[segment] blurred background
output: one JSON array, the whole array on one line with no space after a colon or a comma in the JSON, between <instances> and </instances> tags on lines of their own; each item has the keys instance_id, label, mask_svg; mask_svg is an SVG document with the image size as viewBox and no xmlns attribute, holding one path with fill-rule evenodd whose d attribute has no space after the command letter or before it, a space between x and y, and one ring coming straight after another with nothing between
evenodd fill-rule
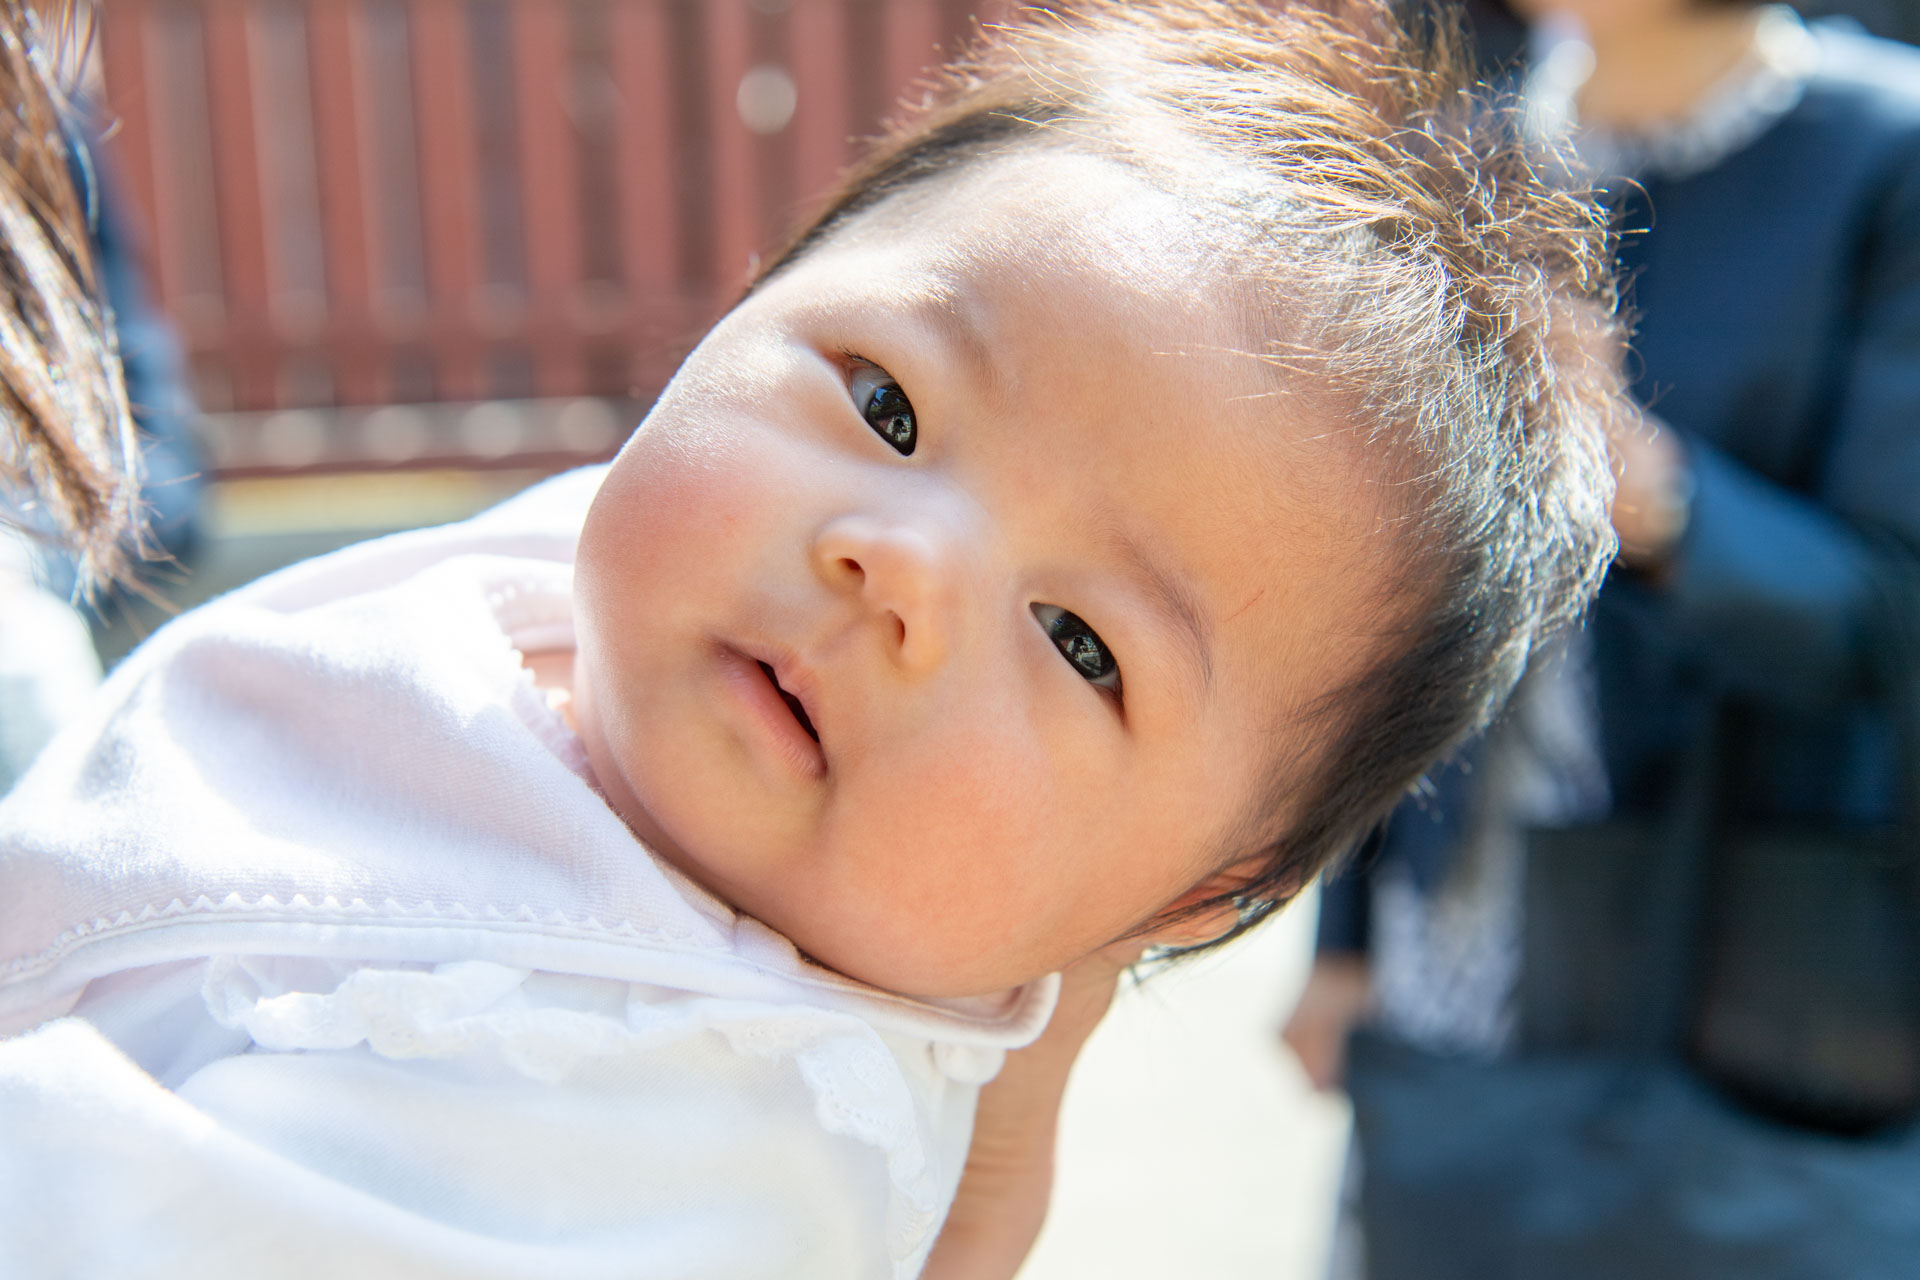
<instances>
[{"instance_id":1,"label":"blurred background","mask_svg":"<svg viewBox=\"0 0 1920 1280\"><path fill-rule=\"evenodd\" d=\"M998 4L959 0L118 0L96 7L100 181L153 310L178 336L180 381L200 412L182 442L209 481L179 563L159 584L171 604L188 605L276 566L376 532L461 516L553 470L609 456L698 336L741 290L754 259L831 179L930 63ZM164 615L132 605L105 610L97 633L105 658L114 659Z\"/></svg>"}]
</instances>

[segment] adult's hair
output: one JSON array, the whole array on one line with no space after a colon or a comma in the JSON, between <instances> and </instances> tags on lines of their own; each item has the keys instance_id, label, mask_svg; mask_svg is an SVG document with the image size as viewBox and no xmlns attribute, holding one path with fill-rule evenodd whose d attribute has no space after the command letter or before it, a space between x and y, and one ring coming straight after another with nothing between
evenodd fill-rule
<instances>
[{"instance_id":1,"label":"adult's hair","mask_svg":"<svg viewBox=\"0 0 1920 1280\"><path fill-rule=\"evenodd\" d=\"M71 5L0 0L0 282L7 294L0 311L0 520L17 525L73 555L83 589L128 577L130 551L140 546L139 452L122 382L108 307L95 272L86 206L73 180L60 75L60 46L85 38Z\"/></svg>"},{"instance_id":2,"label":"adult's hair","mask_svg":"<svg viewBox=\"0 0 1920 1280\"><path fill-rule=\"evenodd\" d=\"M1273 363L1288 387L1381 455L1386 504L1382 638L1367 669L1304 716L1319 747L1304 770L1298 757L1277 762L1266 805L1246 818L1222 864L1265 848L1264 870L1239 890L1190 909L1238 908L1237 934L1271 912L1378 824L1427 768L1488 720L1541 638L1581 612L1611 560L1609 432L1625 419L1605 219L1594 200L1547 184L1514 116L1477 96L1449 22L1401 23L1386 0L1273 5L1241 0L1083 0L993 30L933 82L919 107L885 134L761 274L762 281L862 214L930 178L1025 147L1058 144L1116 157L1209 217L1232 247L1236 278L1220 292L1248 321L1274 320L1249 353Z\"/></svg>"}]
</instances>

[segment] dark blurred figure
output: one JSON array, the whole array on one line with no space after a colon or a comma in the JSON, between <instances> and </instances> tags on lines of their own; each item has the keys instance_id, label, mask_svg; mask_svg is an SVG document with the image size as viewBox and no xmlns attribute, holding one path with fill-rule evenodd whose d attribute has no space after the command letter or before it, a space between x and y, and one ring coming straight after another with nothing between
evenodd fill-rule
<instances>
[{"instance_id":1,"label":"dark blurred figure","mask_svg":"<svg viewBox=\"0 0 1920 1280\"><path fill-rule=\"evenodd\" d=\"M1325 888L1317 966L1286 1034L1318 1085L1343 1082L1349 1029L1368 1021L1369 1072L1355 1064L1356 1142L1361 1173L1425 1141L1426 1176L1492 1152L1500 1122L1410 1088L1432 1062L1497 1061L1524 1046L1517 1009L1532 940L1522 910L1529 829L1600 821L1671 831L1676 813L1721 802L1700 797L1698 754L1731 701L1743 707L1736 777L1721 769L1715 787L1750 822L1889 824L1899 817L1901 756L1881 694L1900 596L1920 565L1920 51L1865 35L1857 22L1805 24L1786 8L1713 0L1469 0L1489 79L1524 83L1530 125L1571 137L1582 167L1606 185L1619 209L1625 303L1638 321L1633 385L1656 430L1621 442L1620 558L1583 637L1535 665L1504 722L1433 781L1433 793L1403 807L1370 852ZM1641 1186L1636 1143L1661 1144L1654 1096L1572 1101L1570 1076L1561 1097L1589 1126L1581 1140L1616 1150L1603 1210L1555 1186L1537 1155L1560 1135L1515 1130L1505 1183L1459 1180L1428 1204L1362 1193L1374 1280L1464 1278L1920 1276L1920 1209L1887 1228L1911 1245L1895 1268L1835 1246L1817 1263L1801 1251L1852 1230L1844 1220L1792 1220L1820 1196L1764 1206L1738 1189L1741 1167L1700 1204L1663 1203L1651 1174ZM1856 2L1858 19L1910 35L1916 6ZM1652 881L1642 897L1649 919L1666 910ZM1366 1094L1380 1078L1398 1078L1394 1098ZM1335 1261L1346 1277L1370 1273L1350 1254ZM1852 1197L1863 1217L1881 1212L1872 1196ZM1394 1132L1397 1117L1412 1117L1422 1135Z\"/></svg>"},{"instance_id":2,"label":"dark blurred figure","mask_svg":"<svg viewBox=\"0 0 1920 1280\"><path fill-rule=\"evenodd\" d=\"M154 309L146 284L145 249L111 168L101 165L99 155L76 139L73 143L71 169L90 216L95 267L112 314L128 404L139 433L143 466L141 490L150 560L179 569L189 566L202 540L201 511L205 485L204 460L194 433L199 411L190 388L184 354L171 321Z\"/></svg>"},{"instance_id":3,"label":"dark blurred figure","mask_svg":"<svg viewBox=\"0 0 1920 1280\"><path fill-rule=\"evenodd\" d=\"M0 525L0 796L6 792L56 730L80 711L101 673L82 609L92 609L111 620L133 594L156 590L189 567L199 546L204 474L193 431L197 413L187 382L183 354L170 324L149 303L139 256L110 177L97 169L87 147L69 131L67 167L90 238L93 278L113 317L127 404L137 431L139 499L144 525L121 533L122 542L137 538L140 545L126 547L117 570L102 572L96 560L65 547L30 506L23 516L31 535Z\"/></svg>"},{"instance_id":4,"label":"dark blurred figure","mask_svg":"<svg viewBox=\"0 0 1920 1280\"><path fill-rule=\"evenodd\" d=\"M1920 43L1920 7L1911 0L1802 0L1794 6L1808 18L1839 17L1857 22L1869 33L1910 43Z\"/></svg>"},{"instance_id":5,"label":"dark blurred figure","mask_svg":"<svg viewBox=\"0 0 1920 1280\"><path fill-rule=\"evenodd\" d=\"M1505 0L1461 0L1484 72L1496 80L1523 62L1528 40L1528 22ZM1869 34L1920 45L1920 4L1912 0L1795 0L1791 6L1806 20L1826 19L1855 24Z\"/></svg>"},{"instance_id":6,"label":"dark blurred figure","mask_svg":"<svg viewBox=\"0 0 1920 1280\"><path fill-rule=\"evenodd\" d=\"M95 253L113 314L128 402L141 437L144 466L142 497L147 509L148 533L159 559L180 569L191 565L202 539L201 511L205 485L204 460L193 430L199 413L189 386L183 353L171 322L154 309L146 289L139 247L131 231L110 172L96 177Z\"/></svg>"}]
</instances>

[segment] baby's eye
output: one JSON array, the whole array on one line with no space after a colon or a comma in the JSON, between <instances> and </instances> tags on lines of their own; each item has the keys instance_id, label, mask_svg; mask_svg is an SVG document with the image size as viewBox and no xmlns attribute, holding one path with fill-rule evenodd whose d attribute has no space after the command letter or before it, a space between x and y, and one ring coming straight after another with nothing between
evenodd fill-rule
<instances>
[{"instance_id":1,"label":"baby's eye","mask_svg":"<svg viewBox=\"0 0 1920 1280\"><path fill-rule=\"evenodd\" d=\"M870 427L901 455L912 455L917 441L917 427L913 407L897 383L884 371L870 364L860 363L853 368L849 383L854 402Z\"/></svg>"},{"instance_id":2,"label":"baby's eye","mask_svg":"<svg viewBox=\"0 0 1920 1280\"><path fill-rule=\"evenodd\" d=\"M1032 607L1033 614L1061 654L1083 678L1096 685L1117 693L1120 687L1120 678L1116 662L1110 649L1090 627L1077 615L1054 606L1036 603Z\"/></svg>"}]
</instances>

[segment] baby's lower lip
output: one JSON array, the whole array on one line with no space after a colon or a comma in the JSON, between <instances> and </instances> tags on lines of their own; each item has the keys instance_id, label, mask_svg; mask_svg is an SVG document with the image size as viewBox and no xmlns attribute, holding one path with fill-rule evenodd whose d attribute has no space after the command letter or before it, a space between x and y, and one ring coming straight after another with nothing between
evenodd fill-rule
<instances>
[{"instance_id":1,"label":"baby's lower lip","mask_svg":"<svg viewBox=\"0 0 1920 1280\"><path fill-rule=\"evenodd\" d=\"M826 765L822 747L786 700L766 665L729 645L719 647L719 664L722 684L745 713L755 735L782 765L803 777L816 778L824 774Z\"/></svg>"}]
</instances>

